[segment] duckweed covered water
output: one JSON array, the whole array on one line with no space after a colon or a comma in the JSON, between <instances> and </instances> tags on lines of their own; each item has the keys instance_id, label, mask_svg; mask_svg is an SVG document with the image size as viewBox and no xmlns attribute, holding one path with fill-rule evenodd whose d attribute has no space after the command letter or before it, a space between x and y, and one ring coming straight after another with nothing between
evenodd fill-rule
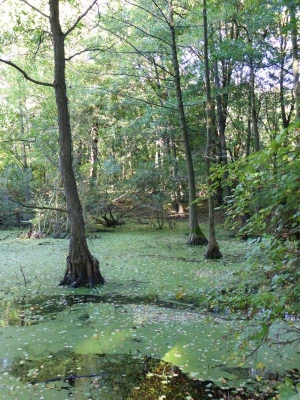
<instances>
[{"instance_id":1,"label":"duckweed covered water","mask_svg":"<svg viewBox=\"0 0 300 400\"><path fill-rule=\"evenodd\" d=\"M154 360L157 365L161 362L178 367L190 377L211 381L223 388L248 386L254 388L258 384L255 374L258 365L263 365L265 369L282 373L299 365L299 355L291 348L287 348L278 355L271 349L263 348L256 358L244 365L243 375L238 367L240 360L231 357L235 350L236 338L227 334L233 322L219 315L213 315L178 302L182 294L188 294L208 285L212 286L231 277L232 270L240 268L245 249L241 243L219 240L224 256L219 262L204 262L204 248L187 247L182 229L161 232L148 230L131 230L126 226L120 231L95 237L89 241L90 250L100 261L101 272L106 277L106 285L95 289L67 289L56 286L63 274L68 246L68 240L47 239L33 240L18 239L18 233L3 232L3 238L0 242L0 269L2 285L0 289L0 399L31 399L35 396L46 399L65 399L76 394L77 399L117 399L116 392L124 399L139 395L137 387L143 387L143 380L153 365L144 366L144 360ZM63 379L71 375L89 377L76 379L75 388ZM124 373L107 371L109 365L123 365ZM141 374L128 372L124 365L136 365ZM171 396L160 391L152 396ZM239 254L239 263L231 254ZM121 383L115 383L116 376L120 376ZM139 376L138 382L128 376ZM140 391L140 396L131 398L146 398ZM115 397L110 397L109 393L114 393Z\"/></svg>"}]
</instances>

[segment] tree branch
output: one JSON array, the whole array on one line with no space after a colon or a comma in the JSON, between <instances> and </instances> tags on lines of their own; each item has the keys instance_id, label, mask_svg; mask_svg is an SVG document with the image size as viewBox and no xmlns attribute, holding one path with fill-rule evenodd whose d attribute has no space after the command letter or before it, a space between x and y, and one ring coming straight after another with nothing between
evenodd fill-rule
<instances>
[{"instance_id":1,"label":"tree branch","mask_svg":"<svg viewBox=\"0 0 300 400\"><path fill-rule=\"evenodd\" d=\"M121 35L99 24L99 27L115 36L121 40L122 41L126 43L132 48L135 50L136 54L138 54L144 58L149 62L153 64L159 68L160 69L164 71L169 75L172 75L171 72L166 69L166 68L154 61L149 59L150 58L145 55L149 53L149 52L147 52L140 50L132 43L127 39ZM157 39L159 39L158 37L151 35L147 34L145 31L130 23L125 23L129 26L135 27L148 36L153 37ZM109 16L109 18L116 20L116 18ZM161 40L162 41L170 46L168 42Z\"/></svg>"},{"instance_id":2,"label":"tree branch","mask_svg":"<svg viewBox=\"0 0 300 400\"><path fill-rule=\"evenodd\" d=\"M128 95L121 93L121 95L123 98L127 98L150 105L154 107L158 107L168 109L174 111L178 109L175 107L167 106L149 101L136 97L129 95ZM99 90L106 92L115 94L119 94L119 91L107 89L101 88L103 87L98 87Z\"/></svg>"},{"instance_id":3,"label":"tree branch","mask_svg":"<svg viewBox=\"0 0 300 400\"><path fill-rule=\"evenodd\" d=\"M106 48L88 48L81 51L77 52L70 56L65 58L66 61L69 61L75 57L82 54L86 52L96 52L96 51L100 52L104 52L110 50L115 44L113 43L112 45Z\"/></svg>"},{"instance_id":4,"label":"tree branch","mask_svg":"<svg viewBox=\"0 0 300 400\"><path fill-rule=\"evenodd\" d=\"M80 16L78 18L73 25L64 35L66 37L74 30L79 23L88 13L97 2L97 0L94 0L93 2L84 13Z\"/></svg>"},{"instance_id":5,"label":"tree branch","mask_svg":"<svg viewBox=\"0 0 300 400\"><path fill-rule=\"evenodd\" d=\"M158 8L163 17L164 18L159 18L159 16L152 12L148 9L136 3L134 3L128 0L126 0L126 4L127 3L131 5L141 9L142 10L146 12L152 16L156 19L158 19L163 22L167 22L168 24L168 21L165 15L159 7L155 4L157 8Z\"/></svg>"},{"instance_id":6,"label":"tree branch","mask_svg":"<svg viewBox=\"0 0 300 400\"><path fill-rule=\"evenodd\" d=\"M29 3L25 0L21 0L22 2L26 4L40 14L44 17L47 17L45 18L49 19L49 16L45 14L40 10Z\"/></svg>"},{"instance_id":7,"label":"tree branch","mask_svg":"<svg viewBox=\"0 0 300 400\"><path fill-rule=\"evenodd\" d=\"M152 34L147 31L143 29L137 25L129 21L120 20L120 19L115 17L111 15L106 14L106 17L119 22L123 22L126 26L128 26L132 27L136 29L142 33L147 37L150 37L157 40L162 43L166 44L169 47L171 47L171 43L170 43L166 40L163 39L163 38L156 35ZM117 34L110 30L101 26L102 29L106 30L111 33L124 40L126 39L120 35L118 36ZM129 44L133 47L134 47L130 42Z\"/></svg>"},{"instance_id":8,"label":"tree branch","mask_svg":"<svg viewBox=\"0 0 300 400\"><path fill-rule=\"evenodd\" d=\"M34 139L24 139L16 138L16 139L0 140L0 144L1 143L22 142L35 143L36 141L35 137Z\"/></svg>"},{"instance_id":9,"label":"tree branch","mask_svg":"<svg viewBox=\"0 0 300 400\"><path fill-rule=\"evenodd\" d=\"M0 58L0 62L4 63L16 69L28 80L36 84L44 86L53 87L54 87L54 84L51 83L38 81L34 79L29 76L28 75L25 71L15 64L13 62L5 60Z\"/></svg>"},{"instance_id":10,"label":"tree branch","mask_svg":"<svg viewBox=\"0 0 300 400\"><path fill-rule=\"evenodd\" d=\"M47 210L58 211L67 213L68 211L65 209L51 207L45 206L41 206L31 205L25 204L15 200L10 197L9 196L8 200L21 206L25 208L36 209L43 210Z\"/></svg>"}]
</instances>

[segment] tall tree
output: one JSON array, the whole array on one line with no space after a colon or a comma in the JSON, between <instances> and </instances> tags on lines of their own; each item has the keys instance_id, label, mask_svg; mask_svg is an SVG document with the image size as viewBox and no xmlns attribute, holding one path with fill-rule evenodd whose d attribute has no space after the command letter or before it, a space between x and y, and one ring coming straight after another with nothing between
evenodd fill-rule
<instances>
[{"instance_id":1,"label":"tall tree","mask_svg":"<svg viewBox=\"0 0 300 400\"><path fill-rule=\"evenodd\" d=\"M214 202L212 193L211 170L211 160L213 153L212 126L212 103L211 96L210 73L209 69L208 46L208 34L207 11L206 0L203 0L203 17L204 39L204 58L205 74L206 96L206 115L207 137L207 144L205 158L206 167L207 183L209 193L208 198L209 222L209 238L205 256L208 259L217 259L221 258L221 254L219 248L216 238L214 215Z\"/></svg>"},{"instance_id":2,"label":"tall tree","mask_svg":"<svg viewBox=\"0 0 300 400\"><path fill-rule=\"evenodd\" d=\"M238 38L239 34L239 30L232 21L229 28L227 23L221 23L220 21L218 28L218 45L220 48L220 53L214 63L214 81L217 92L216 96L217 110L218 133L219 159L220 164L226 166L228 162L227 155L226 133L225 133L227 124L229 97L232 74L234 66L233 56L232 52L233 50L230 46L230 54L226 54L226 48L228 41L233 44ZM230 196L230 187L225 183L222 184L225 197ZM225 182L228 180L227 172L225 172L223 177ZM222 197L219 200L219 206L222 201ZM225 52L223 49L224 46Z\"/></svg>"},{"instance_id":3,"label":"tall tree","mask_svg":"<svg viewBox=\"0 0 300 400\"><path fill-rule=\"evenodd\" d=\"M72 138L66 86L66 81L65 72L66 68L65 45L65 39L75 28L96 2L95 0L82 16L80 16L72 27L67 32L63 33L60 25L59 0L49 0L50 18L51 31L53 40L54 56L54 85L57 108L59 132L60 154L60 167L62 179L65 191L67 208L70 221L70 237L69 254L67 258L67 265L64 277L59 285L67 285L75 287L88 285L92 286L104 283L104 279L100 273L98 260L89 252L85 235L85 227L82 208L78 193L72 162Z\"/></svg>"},{"instance_id":4,"label":"tall tree","mask_svg":"<svg viewBox=\"0 0 300 400\"><path fill-rule=\"evenodd\" d=\"M13 62L1 58L1 61L15 68L21 72L25 78L37 84L53 87L55 91L59 132L59 145L60 149L59 154L61 175L65 193L67 209L70 222L70 235L69 254L67 258L67 264L64 276L59 284L75 287L90 285L92 287L96 285L104 283L104 279L99 269L99 262L89 251L85 235L85 226L82 208L78 193L73 167L72 150L72 137L66 85L66 78L65 73L66 69L65 42L66 37L74 30L95 4L95 0L87 9L65 33L61 30L59 8L59 0L49 0L49 6L50 14L49 16L32 6L33 9L45 17L49 19L53 43L54 57L54 84L38 81L29 77L26 72Z\"/></svg>"},{"instance_id":5,"label":"tall tree","mask_svg":"<svg viewBox=\"0 0 300 400\"><path fill-rule=\"evenodd\" d=\"M259 151L260 147L260 136L258 124L258 117L257 104L255 86L255 68L253 58L251 53L249 56L250 82L250 95L251 113L251 117L252 127L254 138L254 149L255 151Z\"/></svg>"},{"instance_id":6,"label":"tall tree","mask_svg":"<svg viewBox=\"0 0 300 400\"><path fill-rule=\"evenodd\" d=\"M299 70L299 54L298 35L297 16L296 9L297 11L296 3L292 1L289 6L290 17L291 21L291 38L292 44L293 66L294 86L295 108L296 113L295 117L296 121L300 121L300 93Z\"/></svg>"},{"instance_id":7,"label":"tall tree","mask_svg":"<svg viewBox=\"0 0 300 400\"><path fill-rule=\"evenodd\" d=\"M207 240L199 225L197 214L195 177L189 136L184 107L181 85L180 71L177 50L176 34L174 18L173 2L172 0L168 0L169 14L168 26L170 31L171 41L172 59L174 71L174 80L176 91L177 104L178 110L179 122L183 140L188 176L189 198L189 225L190 231L188 241L187 243L191 245L202 245L207 244Z\"/></svg>"}]
</instances>

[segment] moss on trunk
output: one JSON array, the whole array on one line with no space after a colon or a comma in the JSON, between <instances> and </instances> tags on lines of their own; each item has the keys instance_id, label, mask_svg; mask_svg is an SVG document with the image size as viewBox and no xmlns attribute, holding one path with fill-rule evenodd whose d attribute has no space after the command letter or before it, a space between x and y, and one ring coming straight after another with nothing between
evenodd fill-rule
<instances>
[{"instance_id":1,"label":"moss on trunk","mask_svg":"<svg viewBox=\"0 0 300 400\"><path fill-rule=\"evenodd\" d=\"M203 245L207 245L208 243L208 241L204 234L199 226L195 228L190 232L187 242L188 245L196 245L194 246Z\"/></svg>"}]
</instances>

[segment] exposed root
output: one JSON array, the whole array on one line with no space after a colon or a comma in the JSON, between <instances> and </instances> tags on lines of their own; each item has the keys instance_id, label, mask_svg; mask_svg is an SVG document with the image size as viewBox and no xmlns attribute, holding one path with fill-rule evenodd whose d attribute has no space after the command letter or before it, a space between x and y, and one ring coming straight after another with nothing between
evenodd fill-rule
<instances>
[{"instance_id":1,"label":"exposed root","mask_svg":"<svg viewBox=\"0 0 300 400\"><path fill-rule=\"evenodd\" d=\"M205 236L200 236L195 233L190 233L188 238L187 243L189 245L196 246L203 245L207 245L208 243L208 241Z\"/></svg>"},{"instance_id":2,"label":"exposed root","mask_svg":"<svg viewBox=\"0 0 300 400\"><path fill-rule=\"evenodd\" d=\"M69 286L75 288L88 286L92 287L106 283L104 279L100 272L99 265L99 261L88 252L88 256L87 259L76 260L72 262L69 255L67 258L67 263L65 273L63 278L59 284L59 286Z\"/></svg>"},{"instance_id":3,"label":"exposed root","mask_svg":"<svg viewBox=\"0 0 300 400\"><path fill-rule=\"evenodd\" d=\"M218 259L222 258L222 255L219 249L218 243L215 241L209 241L208 244L206 251L205 258L208 259Z\"/></svg>"}]
</instances>

